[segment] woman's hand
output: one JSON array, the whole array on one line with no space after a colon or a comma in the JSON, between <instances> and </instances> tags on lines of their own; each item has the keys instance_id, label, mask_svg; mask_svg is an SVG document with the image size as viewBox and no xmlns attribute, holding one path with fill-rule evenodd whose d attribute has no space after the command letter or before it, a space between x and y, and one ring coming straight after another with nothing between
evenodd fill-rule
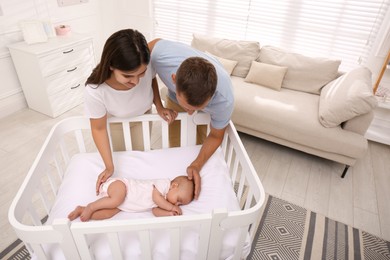
<instances>
[{"instance_id":1,"label":"woman's hand","mask_svg":"<svg viewBox=\"0 0 390 260\"><path fill-rule=\"evenodd\" d=\"M107 179L113 175L113 170L106 169L101 173L99 174L96 184L96 195L99 195L99 191L100 185L106 181Z\"/></svg>"},{"instance_id":2,"label":"woman's hand","mask_svg":"<svg viewBox=\"0 0 390 260\"><path fill-rule=\"evenodd\" d=\"M166 108L162 108L157 111L160 116L161 117L169 124L173 122L176 118L178 114L178 112L174 110Z\"/></svg>"}]
</instances>

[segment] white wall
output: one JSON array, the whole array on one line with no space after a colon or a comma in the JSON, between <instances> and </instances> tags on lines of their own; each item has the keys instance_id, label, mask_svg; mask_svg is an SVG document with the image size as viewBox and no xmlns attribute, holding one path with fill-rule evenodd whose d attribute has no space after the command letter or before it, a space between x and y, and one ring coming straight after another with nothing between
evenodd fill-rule
<instances>
[{"instance_id":1,"label":"white wall","mask_svg":"<svg viewBox=\"0 0 390 260\"><path fill-rule=\"evenodd\" d=\"M154 23L152 17L151 4L151 0L90 0L86 3L71 6L59 7L56 0L0 0L0 73L1 77L0 90L0 118L13 113L27 106L26 102L7 47L8 44L24 40L18 25L19 21L26 19L47 19L52 21L53 25L66 24L71 26L73 32L91 35L94 39L94 43L96 60L99 61L102 48L105 41L112 33L120 29L129 28L137 29L144 34L148 41L153 39L153 27ZM381 41L379 38L368 62L375 78L378 73L386 55L386 51L377 52ZM390 23L390 9L384 23ZM386 26L382 29L386 32Z\"/></svg>"},{"instance_id":2,"label":"white wall","mask_svg":"<svg viewBox=\"0 0 390 260\"><path fill-rule=\"evenodd\" d=\"M91 35L94 39L94 44L96 60L99 61L102 48L106 39L114 32L120 29L127 28L133 28L138 30L144 34L148 41L151 39L152 23L150 8L150 0L90 0L86 3L71 6L59 7L56 0L0 0L0 73L1 77L0 90L0 118L6 116L26 107L27 105L8 50L7 45L15 42L22 41L23 37L18 24L20 20L33 19L37 19L50 20L54 26L61 24L66 24L71 26L73 32Z\"/></svg>"}]
</instances>

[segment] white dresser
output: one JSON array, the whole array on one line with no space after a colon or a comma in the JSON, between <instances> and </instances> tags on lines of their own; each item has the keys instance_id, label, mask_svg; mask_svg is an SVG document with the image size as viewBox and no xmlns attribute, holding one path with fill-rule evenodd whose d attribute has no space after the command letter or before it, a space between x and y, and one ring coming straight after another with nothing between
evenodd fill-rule
<instances>
[{"instance_id":1,"label":"white dresser","mask_svg":"<svg viewBox=\"0 0 390 260\"><path fill-rule=\"evenodd\" d=\"M73 35L51 38L48 42L29 45L24 42L16 43L8 46L29 108L37 111L52 117L56 117L83 102L83 93L86 80L91 73L96 64L94 54L92 38L87 36L73 34Z\"/></svg>"}]
</instances>

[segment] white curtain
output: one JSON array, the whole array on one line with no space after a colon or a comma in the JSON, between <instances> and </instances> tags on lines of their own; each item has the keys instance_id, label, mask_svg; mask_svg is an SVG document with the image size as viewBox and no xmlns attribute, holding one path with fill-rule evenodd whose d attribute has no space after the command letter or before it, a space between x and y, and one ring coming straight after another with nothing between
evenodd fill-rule
<instances>
[{"instance_id":1,"label":"white curtain","mask_svg":"<svg viewBox=\"0 0 390 260\"><path fill-rule=\"evenodd\" d=\"M193 32L215 37L239 40L252 40L259 41L261 45L272 45L289 51L316 57L325 57L341 59L342 63L340 69L347 71L359 65L364 65L371 50L374 41L390 4L390 0L274 0L157 0L152 0L155 23L154 30L154 36L183 42L190 44Z\"/></svg>"}]
</instances>

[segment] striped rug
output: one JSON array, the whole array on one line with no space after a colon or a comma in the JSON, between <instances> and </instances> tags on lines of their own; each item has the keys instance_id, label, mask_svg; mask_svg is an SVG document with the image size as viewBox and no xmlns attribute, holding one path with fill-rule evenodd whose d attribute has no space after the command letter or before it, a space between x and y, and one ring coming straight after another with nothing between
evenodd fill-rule
<instances>
[{"instance_id":1,"label":"striped rug","mask_svg":"<svg viewBox=\"0 0 390 260\"><path fill-rule=\"evenodd\" d=\"M261 260L265 259L276 260L290 260L301 259L306 260L313 259L380 260L390 260L390 242L386 241L368 233L328 218L299 206L269 195L265 205L264 212L259 224L248 260Z\"/></svg>"}]
</instances>

